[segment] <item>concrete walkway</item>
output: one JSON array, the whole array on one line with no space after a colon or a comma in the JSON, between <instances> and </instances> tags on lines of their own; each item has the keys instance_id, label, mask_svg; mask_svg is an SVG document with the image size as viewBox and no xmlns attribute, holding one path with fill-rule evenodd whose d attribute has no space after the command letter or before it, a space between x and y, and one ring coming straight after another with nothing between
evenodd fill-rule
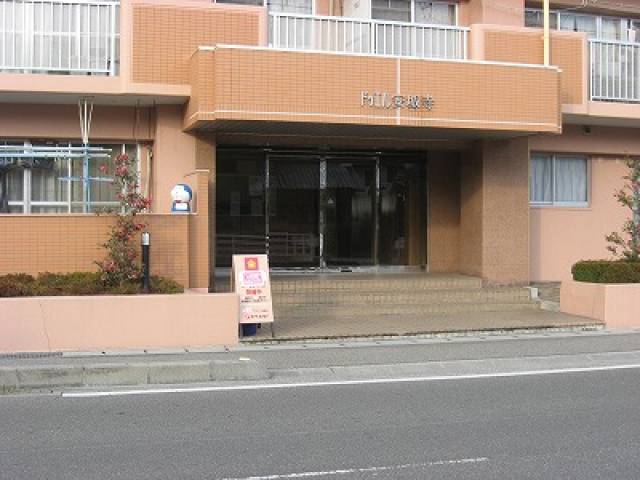
<instances>
[{"instance_id":1,"label":"concrete walkway","mask_svg":"<svg viewBox=\"0 0 640 480\"><path fill-rule=\"evenodd\" d=\"M316 318L285 318L263 326L255 337L244 337L242 341L249 342L358 337L377 337L407 335L512 330L539 329L577 329L584 328L591 329L604 327L601 323L592 319L543 310L533 310L447 314L422 317L379 315L372 317L363 316L346 318L323 315Z\"/></svg>"}]
</instances>

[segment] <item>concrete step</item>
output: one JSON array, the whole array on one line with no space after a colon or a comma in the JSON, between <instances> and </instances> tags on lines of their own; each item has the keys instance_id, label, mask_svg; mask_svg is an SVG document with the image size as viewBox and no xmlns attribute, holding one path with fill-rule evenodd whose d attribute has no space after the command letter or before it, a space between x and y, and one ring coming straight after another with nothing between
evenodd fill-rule
<instances>
[{"instance_id":1,"label":"concrete step","mask_svg":"<svg viewBox=\"0 0 640 480\"><path fill-rule=\"evenodd\" d=\"M461 313L518 311L539 309L539 304L535 302L490 302L485 303L455 303L398 305L335 305L329 306L325 305L305 306L284 305L274 306L274 313L276 320L288 318L293 319L298 318L337 318L341 319L356 318L384 316L414 316Z\"/></svg>"},{"instance_id":2,"label":"concrete step","mask_svg":"<svg viewBox=\"0 0 640 480\"><path fill-rule=\"evenodd\" d=\"M475 277L450 274L358 274L344 273L342 274L291 275L273 275L271 281L272 294L278 294L307 292L329 292L333 293L338 291L373 292L419 291L430 290L461 289L482 289L482 279Z\"/></svg>"},{"instance_id":3,"label":"concrete step","mask_svg":"<svg viewBox=\"0 0 640 480\"><path fill-rule=\"evenodd\" d=\"M274 294L273 301L275 306L307 306L316 305L320 306L357 305L417 305L463 303L527 303L530 299L530 290L522 287L493 287L495 288L465 289L447 289L439 290L433 289L390 292L386 291L365 291L341 290L332 292L326 291L303 291L292 293L282 293Z\"/></svg>"}]
</instances>

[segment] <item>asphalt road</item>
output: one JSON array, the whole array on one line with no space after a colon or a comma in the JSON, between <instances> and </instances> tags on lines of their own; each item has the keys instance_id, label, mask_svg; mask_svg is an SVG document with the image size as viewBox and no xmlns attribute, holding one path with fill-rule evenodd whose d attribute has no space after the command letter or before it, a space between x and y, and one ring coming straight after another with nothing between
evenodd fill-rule
<instances>
[{"instance_id":1,"label":"asphalt road","mask_svg":"<svg viewBox=\"0 0 640 480\"><path fill-rule=\"evenodd\" d=\"M86 398L65 398L58 396L26 396L0 397L0 479L258 479L273 480L307 478L330 479L636 479L640 478L640 369L500 378L490 378L390 384L321 386L279 389Z\"/></svg>"}]
</instances>

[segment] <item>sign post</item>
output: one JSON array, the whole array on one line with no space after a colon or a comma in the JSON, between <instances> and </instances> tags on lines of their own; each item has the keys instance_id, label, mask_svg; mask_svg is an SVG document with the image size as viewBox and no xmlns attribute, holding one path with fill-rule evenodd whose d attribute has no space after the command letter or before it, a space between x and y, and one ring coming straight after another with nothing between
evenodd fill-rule
<instances>
[{"instance_id":1,"label":"sign post","mask_svg":"<svg viewBox=\"0 0 640 480\"><path fill-rule=\"evenodd\" d=\"M269 268L267 255L232 255L231 290L239 295L240 303L239 324L255 324L270 323L274 321L269 273Z\"/></svg>"}]
</instances>

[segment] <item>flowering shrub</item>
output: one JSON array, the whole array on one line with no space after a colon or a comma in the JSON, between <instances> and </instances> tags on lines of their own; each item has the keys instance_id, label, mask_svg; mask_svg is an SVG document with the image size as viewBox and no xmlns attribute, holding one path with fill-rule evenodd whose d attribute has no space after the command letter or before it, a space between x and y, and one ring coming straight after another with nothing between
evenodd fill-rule
<instances>
[{"instance_id":1,"label":"flowering shrub","mask_svg":"<svg viewBox=\"0 0 640 480\"><path fill-rule=\"evenodd\" d=\"M640 262L640 159L636 158L634 159L628 158L626 161L630 173L623 178L628 182L622 189L618 191L615 195L619 203L631 210L631 218L624 224L622 234L614 232L607 236L606 238L610 245L606 248L616 256L630 262Z\"/></svg>"},{"instance_id":2,"label":"flowering shrub","mask_svg":"<svg viewBox=\"0 0 640 480\"><path fill-rule=\"evenodd\" d=\"M119 206L116 212L111 212L117 215L116 221L110 230L108 239L103 245L107 251L107 255L105 259L97 263L104 283L110 286L120 286L128 282L138 280L142 273L141 267L137 260L138 255L136 247L132 241L136 235L146 227L145 223L137 221L136 216L150 207L150 200L139 193L139 181L134 160L129 158L127 154L121 154L115 159L113 184L118 193ZM106 164L100 167L101 172L105 174L109 173Z\"/></svg>"}]
</instances>

